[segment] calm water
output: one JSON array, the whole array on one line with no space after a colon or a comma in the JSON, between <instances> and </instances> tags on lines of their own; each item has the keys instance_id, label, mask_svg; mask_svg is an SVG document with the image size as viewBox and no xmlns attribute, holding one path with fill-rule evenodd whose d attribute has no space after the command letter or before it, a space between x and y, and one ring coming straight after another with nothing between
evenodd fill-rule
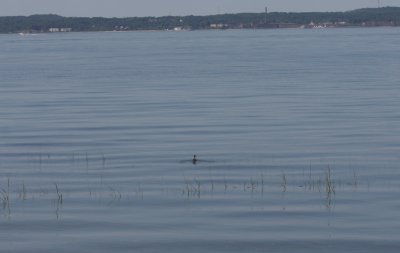
<instances>
[{"instance_id":1,"label":"calm water","mask_svg":"<svg viewBox=\"0 0 400 253\"><path fill-rule=\"evenodd\" d=\"M0 247L3 252L315 252L398 252L400 245L400 109L400 28L374 29L274 30L49 34L24 36L0 34ZM195 166L190 162L194 153L201 159Z\"/></svg>"}]
</instances>

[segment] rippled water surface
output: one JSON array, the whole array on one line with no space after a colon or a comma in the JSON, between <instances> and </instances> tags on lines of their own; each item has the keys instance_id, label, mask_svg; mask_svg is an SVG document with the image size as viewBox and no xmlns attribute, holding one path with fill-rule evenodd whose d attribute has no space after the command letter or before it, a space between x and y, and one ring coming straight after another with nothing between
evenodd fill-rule
<instances>
[{"instance_id":1,"label":"rippled water surface","mask_svg":"<svg viewBox=\"0 0 400 253\"><path fill-rule=\"evenodd\" d=\"M0 247L3 252L341 252L397 252L400 247L400 170L400 29L259 30L172 32L77 33L26 35L0 35ZM192 165L194 153L200 161Z\"/></svg>"}]
</instances>

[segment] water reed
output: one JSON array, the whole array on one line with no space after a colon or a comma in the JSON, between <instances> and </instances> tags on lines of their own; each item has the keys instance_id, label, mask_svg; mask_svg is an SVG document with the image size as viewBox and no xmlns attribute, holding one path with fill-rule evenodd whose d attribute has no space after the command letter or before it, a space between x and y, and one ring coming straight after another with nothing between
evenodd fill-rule
<instances>
[{"instance_id":1,"label":"water reed","mask_svg":"<svg viewBox=\"0 0 400 253\"><path fill-rule=\"evenodd\" d=\"M7 187L6 189L2 188L0 192L1 196L0 196L3 208L4 209L8 211L9 214L10 212L10 179L8 179L7 182Z\"/></svg>"},{"instance_id":2,"label":"water reed","mask_svg":"<svg viewBox=\"0 0 400 253\"><path fill-rule=\"evenodd\" d=\"M160 191L175 192L179 192L187 198L199 199L217 195L222 193L226 196L234 197L257 196L271 196L271 194L265 195L267 191L272 193L281 192L285 193L290 189L294 190L299 189L310 192L317 192L326 199L327 206L331 206L331 203L338 189L343 189L347 186L356 189L359 185L359 176L354 168L348 176L341 181L333 180L333 171L330 166L319 171L312 171L310 164L309 170L295 171L289 174L284 171L278 172L266 178L263 172L255 176L250 175L245 179L230 177L223 175L217 176L209 174L208 178L203 178L196 176L189 180L184 174L183 180L184 182L184 187L174 186L170 189L166 188ZM15 192L16 200L29 201L33 201L39 198L44 198L48 195L52 196L53 192L50 187L40 186L40 191L34 188L29 194L24 180ZM88 192L89 198L96 196L101 196L101 192L104 186L109 193L108 197L113 204L116 201L121 201L130 198L123 198L123 196L129 197L129 191L125 194L118 190L113 186L100 184L100 188L88 186ZM13 198L10 180L9 178L5 187L0 189L0 203L2 207L10 213L10 203ZM152 187L145 182L141 182L132 187L132 196L144 200L144 190L142 186L143 184L147 190ZM56 198L54 202L57 206L57 215L64 202L64 195L59 186L59 182L54 184ZM89 153L84 153L80 155L83 168L89 169ZM99 167L104 169L107 161L105 154L99 155ZM76 162L76 154L72 154L72 162ZM40 164L44 163L42 154L39 158ZM370 190L370 182L368 182L368 190ZM86 173L85 176L93 176Z\"/></svg>"},{"instance_id":3,"label":"water reed","mask_svg":"<svg viewBox=\"0 0 400 253\"><path fill-rule=\"evenodd\" d=\"M23 200L27 200L27 191L24 181L22 183L22 188L20 192L19 193L19 199Z\"/></svg>"},{"instance_id":4,"label":"water reed","mask_svg":"<svg viewBox=\"0 0 400 253\"><path fill-rule=\"evenodd\" d=\"M331 169L328 165L328 168L325 173L325 190L327 194L335 194L335 185L332 179L331 173Z\"/></svg>"},{"instance_id":5,"label":"water reed","mask_svg":"<svg viewBox=\"0 0 400 253\"><path fill-rule=\"evenodd\" d=\"M286 175L283 171L282 176L282 181L281 185L282 189L282 192L286 192L287 190L287 180Z\"/></svg>"},{"instance_id":6,"label":"water reed","mask_svg":"<svg viewBox=\"0 0 400 253\"><path fill-rule=\"evenodd\" d=\"M55 184L57 199L57 203L61 205L63 204L63 196L59 189L59 188L57 183L53 183Z\"/></svg>"}]
</instances>

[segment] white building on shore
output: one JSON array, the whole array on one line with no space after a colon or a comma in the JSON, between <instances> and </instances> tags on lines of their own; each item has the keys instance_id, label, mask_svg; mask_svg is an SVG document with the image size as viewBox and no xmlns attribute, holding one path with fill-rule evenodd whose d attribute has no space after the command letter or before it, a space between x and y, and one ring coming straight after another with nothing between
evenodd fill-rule
<instances>
[{"instance_id":1,"label":"white building on shore","mask_svg":"<svg viewBox=\"0 0 400 253\"><path fill-rule=\"evenodd\" d=\"M72 30L72 28L49 28L49 32L71 32Z\"/></svg>"}]
</instances>

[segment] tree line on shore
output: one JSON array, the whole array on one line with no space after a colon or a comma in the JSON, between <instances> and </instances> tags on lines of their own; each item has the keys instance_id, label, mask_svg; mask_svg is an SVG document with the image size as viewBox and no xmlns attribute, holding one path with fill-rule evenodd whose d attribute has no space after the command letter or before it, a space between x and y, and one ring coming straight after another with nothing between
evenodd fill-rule
<instances>
[{"instance_id":1,"label":"tree line on shore","mask_svg":"<svg viewBox=\"0 0 400 253\"><path fill-rule=\"evenodd\" d=\"M0 33L39 32L49 32L51 28L71 28L66 31L74 31L78 32L91 31L112 31L116 30L121 31L144 30L169 30L178 28L195 30L200 29L223 28L265 28L267 24L286 24L307 25L311 23L316 24L325 24L347 26L400 26L400 7L384 7L382 8L369 8L343 12L315 12L293 13L280 12L264 13L250 13L228 14L201 16L174 16L152 17L111 18L95 17L91 18L85 17L64 17L56 15L51 15L13 16L0 17Z\"/></svg>"}]
</instances>

